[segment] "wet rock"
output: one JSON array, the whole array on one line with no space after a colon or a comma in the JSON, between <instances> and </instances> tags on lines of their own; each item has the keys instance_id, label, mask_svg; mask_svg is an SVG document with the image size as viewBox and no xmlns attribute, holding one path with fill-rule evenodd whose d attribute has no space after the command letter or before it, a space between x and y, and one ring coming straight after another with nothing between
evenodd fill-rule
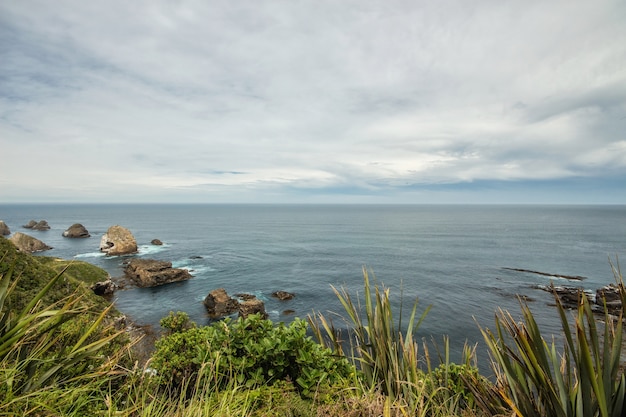
<instances>
[{"instance_id":1,"label":"wet rock","mask_svg":"<svg viewBox=\"0 0 626 417\"><path fill-rule=\"evenodd\" d=\"M28 235L24 234L20 232L15 232L9 239L21 252L30 253L52 249L52 248L40 240Z\"/></svg>"},{"instance_id":2,"label":"wet rock","mask_svg":"<svg viewBox=\"0 0 626 417\"><path fill-rule=\"evenodd\" d=\"M282 301L289 300L293 299L295 296L295 294L284 291L277 291L273 293L272 292L272 297L276 298Z\"/></svg>"},{"instance_id":3,"label":"wet rock","mask_svg":"<svg viewBox=\"0 0 626 417\"><path fill-rule=\"evenodd\" d=\"M10 233L11 233L9 228L6 224L5 222L0 220L0 235L5 236L10 235Z\"/></svg>"},{"instance_id":4,"label":"wet rock","mask_svg":"<svg viewBox=\"0 0 626 417\"><path fill-rule=\"evenodd\" d=\"M152 287L185 280L192 278L192 276L187 270L178 268L172 268L171 262L162 261L147 259L132 259L125 267L124 271L127 277L131 279L138 287Z\"/></svg>"},{"instance_id":5,"label":"wet rock","mask_svg":"<svg viewBox=\"0 0 626 417\"><path fill-rule=\"evenodd\" d=\"M220 288L211 291L205 298L203 302L206 308L208 313L211 317L218 318L224 317L238 311L239 309L239 302L235 299L230 297L227 293L224 288Z\"/></svg>"},{"instance_id":6,"label":"wet rock","mask_svg":"<svg viewBox=\"0 0 626 417\"><path fill-rule=\"evenodd\" d=\"M33 230L38 230L42 231L51 229L47 221L46 220L42 220L38 222L34 220L30 220L27 224L22 227Z\"/></svg>"},{"instance_id":7,"label":"wet rock","mask_svg":"<svg viewBox=\"0 0 626 417\"><path fill-rule=\"evenodd\" d=\"M96 295L101 296L108 296L114 293L114 291L118 289L118 286L111 279L107 279L107 280L95 283L90 288Z\"/></svg>"},{"instance_id":8,"label":"wet rock","mask_svg":"<svg viewBox=\"0 0 626 417\"><path fill-rule=\"evenodd\" d=\"M62 235L63 237L74 238L86 238L90 237L90 235L86 228L81 224L79 223L75 223L63 232Z\"/></svg>"},{"instance_id":9,"label":"wet rock","mask_svg":"<svg viewBox=\"0 0 626 417\"><path fill-rule=\"evenodd\" d=\"M114 225L109 228L102 238L100 244L100 250L110 255L122 255L136 253L137 251L137 243L135 238L129 230L119 225Z\"/></svg>"},{"instance_id":10,"label":"wet rock","mask_svg":"<svg viewBox=\"0 0 626 417\"><path fill-rule=\"evenodd\" d=\"M268 316L266 312L265 307L263 301L259 300L259 299L255 297L250 299L249 299L239 303L239 316L245 318L252 314L259 314L265 320Z\"/></svg>"},{"instance_id":11,"label":"wet rock","mask_svg":"<svg viewBox=\"0 0 626 417\"><path fill-rule=\"evenodd\" d=\"M163 245L163 242L161 240L157 239L153 239L151 242L152 245L156 245L159 246Z\"/></svg>"}]
</instances>

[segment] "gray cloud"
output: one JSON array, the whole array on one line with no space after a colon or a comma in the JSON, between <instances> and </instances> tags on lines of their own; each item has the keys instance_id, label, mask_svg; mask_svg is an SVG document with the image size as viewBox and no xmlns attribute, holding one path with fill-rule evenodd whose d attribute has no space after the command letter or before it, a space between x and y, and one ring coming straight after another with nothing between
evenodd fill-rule
<instances>
[{"instance_id":1,"label":"gray cloud","mask_svg":"<svg viewBox=\"0 0 626 417\"><path fill-rule=\"evenodd\" d=\"M39 200L50 194L70 198L78 190L96 201L114 199L156 201L174 197L190 201L258 201L260 195L283 201L357 201L422 202L429 185L451 187L492 181L525 182L626 177L626 44L617 40L625 38L626 6L614 1L516 1L503 3L449 1L421 2L367 0L340 2L165 2L155 1L121 2L32 1L0 3L0 143L3 155L0 190L6 201ZM27 163L32 167L27 176L17 174Z\"/></svg>"}]
</instances>

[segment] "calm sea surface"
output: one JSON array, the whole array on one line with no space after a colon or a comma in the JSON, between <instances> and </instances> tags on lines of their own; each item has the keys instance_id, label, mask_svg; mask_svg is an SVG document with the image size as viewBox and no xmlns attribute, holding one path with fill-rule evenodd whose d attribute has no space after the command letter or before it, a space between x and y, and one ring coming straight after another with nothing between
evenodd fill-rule
<instances>
[{"instance_id":1,"label":"calm sea surface","mask_svg":"<svg viewBox=\"0 0 626 417\"><path fill-rule=\"evenodd\" d=\"M43 255L79 259L104 267L114 278L121 276L125 257L106 257L99 252L100 238L111 225L119 224L131 230L140 245L138 257L171 261L175 267L188 268L194 277L190 281L146 289L132 288L117 292L115 297L118 308L139 323L158 326L158 321L170 311L185 311L199 324L210 323L201 302L210 290L223 286L229 294L251 293L264 300L271 320L289 322L296 316L305 317L314 311L341 313L341 307L330 286L342 287L355 296L363 292L362 266L373 271L377 281L389 288L398 308L403 297L406 312L416 297L419 301L418 311L433 306L417 335L430 339L449 335L453 351L458 353L466 340L472 344L482 341L478 325L492 328L494 315L499 307L518 314L517 294L531 297L530 305L547 331L556 331L557 316L550 305L550 295L533 287L550 283L551 277L502 269L517 268L557 274L586 276L581 283L556 278L555 283L577 285L593 290L614 281L607 258L626 255L626 206L495 206L283 205L0 205L0 218L14 231L27 233L54 247ZM68 239L60 236L72 223L82 223L93 236L87 239ZM31 220L48 220L52 229L48 231L30 231L21 227ZM277 289L296 293L294 300L279 302L269 295ZM149 245L155 237L163 241L163 246Z\"/></svg>"}]
</instances>

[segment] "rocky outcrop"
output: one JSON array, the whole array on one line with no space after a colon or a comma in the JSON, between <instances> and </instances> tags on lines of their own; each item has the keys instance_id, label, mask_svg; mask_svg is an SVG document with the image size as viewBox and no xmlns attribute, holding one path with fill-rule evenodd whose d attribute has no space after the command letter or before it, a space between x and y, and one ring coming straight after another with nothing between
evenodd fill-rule
<instances>
[{"instance_id":1,"label":"rocky outcrop","mask_svg":"<svg viewBox=\"0 0 626 417\"><path fill-rule=\"evenodd\" d=\"M50 226L46 220L42 220L38 222L34 220L30 220L26 225L23 225L23 227L28 229L35 230L50 230Z\"/></svg>"},{"instance_id":2,"label":"rocky outcrop","mask_svg":"<svg viewBox=\"0 0 626 417\"><path fill-rule=\"evenodd\" d=\"M86 228L81 224L79 223L75 223L62 233L63 238L64 237L73 238L86 238L90 237L90 235Z\"/></svg>"},{"instance_id":3,"label":"rocky outcrop","mask_svg":"<svg viewBox=\"0 0 626 417\"><path fill-rule=\"evenodd\" d=\"M247 317L252 314L259 314L263 319L268 317L266 312L264 303L253 295L247 294L237 294L239 300L228 295L224 288L220 288L212 291L207 295L203 302L210 317L215 318L221 318L236 313L241 317Z\"/></svg>"},{"instance_id":4,"label":"rocky outcrop","mask_svg":"<svg viewBox=\"0 0 626 417\"><path fill-rule=\"evenodd\" d=\"M209 315L214 318L220 318L231 314L239 310L239 302L235 299L230 297L227 293L224 288L220 288L211 291L205 298L203 302Z\"/></svg>"},{"instance_id":5,"label":"rocky outcrop","mask_svg":"<svg viewBox=\"0 0 626 417\"><path fill-rule=\"evenodd\" d=\"M93 284L90 288L96 295L103 296L108 296L113 294L115 290L119 287L110 279Z\"/></svg>"},{"instance_id":6,"label":"rocky outcrop","mask_svg":"<svg viewBox=\"0 0 626 417\"><path fill-rule=\"evenodd\" d=\"M252 314L258 314L264 319L268 317L265 308L263 301L259 300L259 299L255 297L250 299L243 301L239 303L239 316L245 318Z\"/></svg>"},{"instance_id":7,"label":"rocky outcrop","mask_svg":"<svg viewBox=\"0 0 626 417\"><path fill-rule=\"evenodd\" d=\"M295 294L284 291L276 291L271 294L272 296L273 297L278 299L282 301L290 300L294 298L295 296Z\"/></svg>"},{"instance_id":8,"label":"rocky outcrop","mask_svg":"<svg viewBox=\"0 0 626 417\"><path fill-rule=\"evenodd\" d=\"M11 234L9 227L6 224L5 222L0 220L0 235L2 236L6 236Z\"/></svg>"},{"instance_id":9,"label":"rocky outcrop","mask_svg":"<svg viewBox=\"0 0 626 417\"><path fill-rule=\"evenodd\" d=\"M135 238L129 230L119 225L114 225L109 228L106 233L102 236L100 244L100 250L108 255L122 255L136 253L137 251L137 243Z\"/></svg>"},{"instance_id":10,"label":"rocky outcrop","mask_svg":"<svg viewBox=\"0 0 626 417\"><path fill-rule=\"evenodd\" d=\"M151 242L152 245L156 245L159 246L163 245L163 242L161 240L157 239L153 239Z\"/></svg>"},{"instance_id":11,"label":"rocky outcrop","mask_svg":"<svg viewBox=\"0 0 626 417\"><path fill-rule=\"evenodd\" d=\"M9 239L21 252L30 253L52 249L52 248L40 240L28 235L24 234L20 232L15 232Z\"/></svg>"},{"instance_id":12,"label":"rocky outcrop","mask_svg":"<svg viewBox=\"0 0 626 417\"><path fill-rule=\"evenodd\" d=\"M138 287L152 287L185 280L192 278L192 276L187 270L178 268L172 268L171 262L162 261L147 259L132 259L125 267L124 271L127 277L131 279Z\"/></svg>"},{"instance_id":13,"label":"rocky outcrop","mask_svg":"<svg viewBox=\"0 0 626 417\"><path fill-rule=\"evenodd\" d=\"M577 309L581 296L584 292L591 304L592 309L597 312L603 313L605 302L606 302L607 311L611 314L618 315L622 309L622 302L619 288L615 285L611 284L596 290L595 294L578 287L548 285L550 286L538 286L538 288L556 294L563 306L569 309Z\"/></svg>"}]
</instances>

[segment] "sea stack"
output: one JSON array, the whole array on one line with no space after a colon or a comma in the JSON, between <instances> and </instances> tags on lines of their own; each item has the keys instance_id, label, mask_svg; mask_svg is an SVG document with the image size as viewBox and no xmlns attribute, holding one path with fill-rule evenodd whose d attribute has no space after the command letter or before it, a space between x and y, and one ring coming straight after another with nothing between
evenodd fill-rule
<instances>
[{"instance_id":1,"label":"sea stack","mask_svg":"<svg viewBox=\"0 0 626 417\"><path fill-rule=\"evenodd\" d=\"M108 255L122 255L136 253L138 249L136 239L128 229L119 225L115 225L110 227L102 237L100 245L100 251L104 252Z\"/></svg>"}]
</instances>

